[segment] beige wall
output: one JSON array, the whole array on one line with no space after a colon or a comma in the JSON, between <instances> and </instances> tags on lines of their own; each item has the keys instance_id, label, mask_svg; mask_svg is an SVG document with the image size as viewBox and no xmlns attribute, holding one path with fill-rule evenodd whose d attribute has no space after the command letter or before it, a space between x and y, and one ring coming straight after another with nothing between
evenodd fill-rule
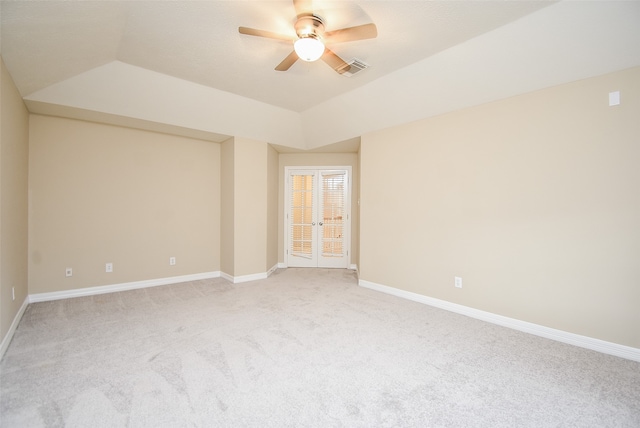
<instances>
[{"instance_id":1,"label":"beige wall","mask_svg":"<svg viewBox=\"0 0 640 428\"><path fill-rule=\"evenodd\" d=\"M353 211L355 220L352 225L352 237L356 245L353 258L351 263L355 263L359 268L360 264L360 205L361 201L360 201L362 177L361 160L361 150L358 150L357 157L357 173L358 171L357 181L354 179L354 193L358 194L354 205L356 209Z\"/></svg>"},{"instance_id":2,"label":"beige wall","mask_svg":"<svg viewBox=\"0 0 640 428\"><path fill-rule=\"evenodd\" d=\"M268 147L266 143L235 137L234 171L235 197L234 220L235 268L233 276L241 276L265 273L270 268L266 266L267 230L267 151Z\"/></svg>"},{"instance_id":3,"label":"beige wall","mask_svg":"<svg viewBox=\"0 0 640 428\"><path fill-rule=\"evenodd\" d=\"M274 182L277 186L277 152L267 143L234 136L222 144L222 225L221 256L222 272L236 279L239 277L263 274L276 264L275 257L277 242L274 238L277 232L273 230L277 227L274 212L277 208L277 195L273 195Z\"/></svg>"},{"instance_id":4,"label":"beige wall","mask_svg":"<svg viewBox=\"0 0 640 428\"><path fill-rule=\"evenodd\" d=\"M232 276L234 275L234 253L234 183L234 155L235 145L234 138L230 138L221 144L221 213L220 270Z\"/></svg>"},{"instance_id":5,"label":"beige wall","mask_svg":"<svg viewBox=\"0 0 640 428\"><path fill-rule=\"evenodd\" d=\"M278 265L278 215L279 175L279 154L273 147L269 145L267 150L267 244L266 248L267 254L267 268L270 269Z\"/></svg>"},{"instance_id":6,"label":"beige wall","mask_svg":"<svg viewBox=\"0 0 640 428\"><path fill-rule=\"evenodd\" d=\"M5 67L4 62L0 60L0 212L0 341L3 340L28 293L27 274L28 246L28 226L27 222L28 202L28 162L29 144L28 113L11 77ZM12 295L12 288L15 288L15 301Z\"/></svg>"},{"instance_id":7,"label":"beige wall","mask_svg":"<svg viewBox=\"0 0 640 428\"><path fill-rule=\"evenodd\" d=\"M352 166L352 189L351 208L352 212L351 235L351 264L356 264L359 257L359 203L360 174L359 172L358 153L281 153L279 157L279 176L278 211L278 259L280 263L284 263L284 168L291 166Z\"/></svg>"},{"instance_id":8,"label":"beige wall","mask_svg":"<svg viewBox=\"0 0 640 428\"><path fill-rule=\"evenodd\" d=\"M29 183L30 198L29 241L29 293L40 293L216 271L220 270L220 145L204 141L119 127L51 117L32 115L30 121L30 154ZM106 262L114 263L114 273L105 273ZM73 267L73 277L65 277L66 267ZM176 257L177 265L169 266L169 257Z\"/></svg>"},{"instance_id":9,"label":"beige wall","mask_svg":"<svg viewBox=\"0 0 640 428\"><path fill-rule=\"evenodd\" d=\"M556 87L365 135L361 147L361 279L574 333L640 348L640 165L640 67L629 70ZM608 107L608 92L620 90L622 104ZM454 289L454 276L463 277L463 289Z\"/></svg>"}]
</instances>

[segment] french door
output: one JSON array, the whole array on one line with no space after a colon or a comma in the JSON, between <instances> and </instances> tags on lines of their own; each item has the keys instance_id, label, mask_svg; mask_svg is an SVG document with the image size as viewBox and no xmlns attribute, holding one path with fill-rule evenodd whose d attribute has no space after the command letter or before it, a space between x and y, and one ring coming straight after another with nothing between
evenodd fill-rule
<instances>
[{"instance_id":1,"label":"french door","mask_svg":"<svg viewBox=\"0 0 640 428\"><path fill-rule=\"evenodd\" d=\"M350 228L350 168L340 169L287 169L287 205L286 209L287 235L287 266L292 267L316 267L347 268L349 264Z\"/></svg>"}]
</instances>

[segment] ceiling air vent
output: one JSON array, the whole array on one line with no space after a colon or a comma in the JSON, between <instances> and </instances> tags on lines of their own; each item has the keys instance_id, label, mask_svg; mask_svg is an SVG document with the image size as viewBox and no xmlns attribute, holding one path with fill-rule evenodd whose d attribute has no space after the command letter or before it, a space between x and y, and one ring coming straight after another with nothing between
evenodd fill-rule
<instances>
[{"instance_id":1,"label":"ceiling air vent","mask_svg":"<svg viewBox=\"0 0 640 428\"><path fill-rule=\"evenodd\" d=\"M349 67L350 66L349 70L343 73L342 72L342 76L350 77L358 73L371 66L356 58L355 57L352 61L348 62Z\"/></svg>"}]
</instances>

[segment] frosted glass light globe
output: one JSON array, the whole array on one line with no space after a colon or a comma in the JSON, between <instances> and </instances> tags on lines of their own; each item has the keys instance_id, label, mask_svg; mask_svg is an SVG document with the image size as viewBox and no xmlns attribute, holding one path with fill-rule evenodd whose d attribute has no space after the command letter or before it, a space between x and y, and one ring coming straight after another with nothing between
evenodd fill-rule
<instances>
[{"instance_id":1,"label":"frosted glass light globe","mask_svg":"<svg viewBox=\"0 0 640 428\"><path fill-rule=\"evenodd\" d=\"M319 39L312 37L305 37L297 40L294 44L294 49L299 58L305 61L311 62L319 59L323 55L325 48L323 43Z\"/></svg>"}]
</instances>

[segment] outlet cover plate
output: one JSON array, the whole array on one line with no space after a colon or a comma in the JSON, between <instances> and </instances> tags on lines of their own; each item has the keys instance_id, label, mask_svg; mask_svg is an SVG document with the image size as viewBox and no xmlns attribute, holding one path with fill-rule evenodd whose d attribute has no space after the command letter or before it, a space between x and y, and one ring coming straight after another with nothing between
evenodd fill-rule
<instances>
[{"instance_id":1,"label":"outlet cover plate","mask_svg":"<svg viewBox=\"0 0 640 428\"><path fill-rule=\"evenodd\" d=\"M460 277L454 277L454 283L456 288L462 288L462 278Z\"/></svg>"}]
</instances>

